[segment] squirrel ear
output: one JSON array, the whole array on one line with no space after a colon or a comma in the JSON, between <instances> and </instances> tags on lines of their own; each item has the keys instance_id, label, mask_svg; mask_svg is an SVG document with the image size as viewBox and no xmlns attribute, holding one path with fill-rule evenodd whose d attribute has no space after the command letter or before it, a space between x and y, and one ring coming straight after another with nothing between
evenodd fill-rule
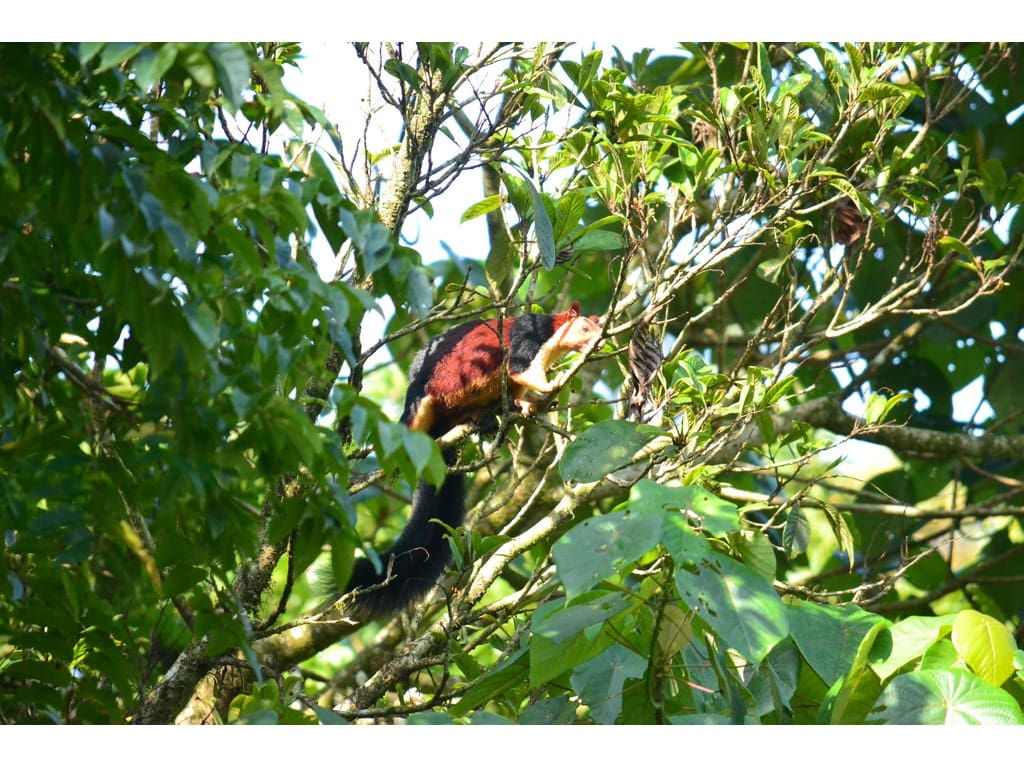
<instances>
[{"instance_id":1,"label":"squirrel ear","mask_svg":"<svg viewBox=\"0 0 1024 768\"><path fill-rule=\"evenodd\" d=\"M570 306L569 313L571 317L575 317L579 315L580 309L580 305L578 301L573 301Z\"/></svg>"}]
</instances>

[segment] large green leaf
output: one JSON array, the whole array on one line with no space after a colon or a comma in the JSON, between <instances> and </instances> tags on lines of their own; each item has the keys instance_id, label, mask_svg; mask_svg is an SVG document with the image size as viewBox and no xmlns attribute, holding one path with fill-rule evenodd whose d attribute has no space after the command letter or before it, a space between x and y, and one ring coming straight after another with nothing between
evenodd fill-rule
<instances>
[{"instance_id":1,"label":"large green leaf","mask_svg":"<svg viewBox=\"0 0 1024 768\"><path fill-rule=\"evenodd\" d=\"M534 615L535 626L541 628L541 633L534 633L530 639L530 685L535 688L571 671L581 664L597 655L614 642L608 633L601 632L599 626L592 631L582 631L571 635L566 639L557 634L558 641L545 636L543 629L548 616L556 612L561 608L556 603L539 607Z\"/></svg>"},{"instance_id":2,"label":"large green leaf","mask_svg":"<svg viewBox=\"0 0 1024 768\"><path fill-rule=\"evenodd\" d=\"M578 692L582 700L590 706L591 717L599 724L613 724L620 714L622 706L623 687L630 680L638 681L642 678L648 662L642 656L620 645L616 645L608 649L598 656L580 665L571 676L572 687Z\"/></svg>"},{"instance_id":3,"label":"large green leaf","mask_svg":"<svg viewBox=\"0 0 1024 768\"><path fill-rule=\"evenodd\" d=\"M727 647L734 649L750 662L760 663L774 646L785 638L789 632L787 612L781 600L769 582L749 568L726 556L710 550L695 565L677 568L675 575L676 586L684 602L703 619Z\"/></svg>"},{"instance_id":4,"label":"large green leaf","mask_svg":"<svg viewBox=\"0 0 1024 768\"><path fill-rule=\"evenodd\" d=\"M912 672L897 676L886 686L869 720L889 724L1024 724L1024 716L1018 703L1011 694L963 670L927 670L919 672Z\"/></svg>"},{"instance_id":5,"label":"large green leaf","mask_svg":"<svg viewBox=\"0 0 1024 768\"><path fill-rule=\"evenodd\" d=\"M630 508L640 511L669 510L679 513L669 517L673 527L689 534L689 529L685 526L691 525L715 537L723 536L740 530L740 516L736 505L720 498L701 486L686 486L666 485L643 479L632 488L629 504ZM685 557L692 545L691 536L682 539L667 539L664 543L672 554ZM673 543L681 547L679 551L674 550Z\"/></svg>"},{"instance_id":6,"label":"large green leaf","mask_svg":"<svg viewBox=\"0 0 1024 768\"><path fill-rule=\"evenodd\" d=\"M954 617L910 617L886 627L879 633L870 653L870 665L883 681L914 659L921 657L931 645L948 632Z\"/></svg>"},{"instance_id":7,"label":"large green leaf","mask_svg":"<svg viewBox=\"0 0 1024 768\"><path fill-rule=\"evenodd\" d=\"M629 464L633 456L650 440L649 431L629 422L617 420L608 420L596 423L574 439L566 449L559 466L560 475L568 482L593 482Z\"/></svg>"},{"instance_id":8,"label":"large green leaf","mask_svg":"<svg viewBox=\"0 0 1024 768\"><path fill-rule=\"evenodd\" d=\"M854 605L842 606L832 606L803 601L787 606L790 632L800 652L825 683L829 687L850 669L860 645L869 631L877 625L887 623L885 619L865 611Z\"/></svg>"},{"instance_id":9,"label":"large green leaf","mask_svg":"<svg viewBox=\"0 0 1024 768\"><path fill-rule=\"evenodd\" d=\"M627 510L587 519L575 526L556 543L552 553L562 582L570 599L585 592L602 580L618 573L658 545L662 530L662 516L658 514L638 513Z\"/></svg>"},{"instance_id":10,"label":"large green leaf","mask_svg":"<svg viewBox=\"0 0 1024 768\"><path fill-rule=\"evenodd\" d=\"M869 663L869 657L876 639L886 626L880 622L869 628L860 643L846 673L834 683L824 698L818 717L818 722L836 724L854 724L863 723L881 692L882 686L879 676Z\"/></svg>"},{"instance_id":11,"label":"large green leaf","mask_svg":"<svg viewBox=\"0 0 1024 768\"><path fill-rule=\"evenodd\" d=\"M973 672L987 682L997 686L1006 681L1014 672L1014 656L1017 650L1012 634L1004 625L993 618L974 610L964 610L959 613L953 623L952 630L952 643L957 652L968 664Z\"/></svg>"},{"instance_id":12,"label":"large green leaf","mask_svg":"<svg viewBox=\"0 0 1024 768\"><path fill-rule=\"evenodd\" d=\"M620 592L604 590L594 590L589 592L580 600L556 609L533 622L534 633L555 643L561 643L585 631L590 630L633 606L633 602Z\"/></svg>"}]
</instances>

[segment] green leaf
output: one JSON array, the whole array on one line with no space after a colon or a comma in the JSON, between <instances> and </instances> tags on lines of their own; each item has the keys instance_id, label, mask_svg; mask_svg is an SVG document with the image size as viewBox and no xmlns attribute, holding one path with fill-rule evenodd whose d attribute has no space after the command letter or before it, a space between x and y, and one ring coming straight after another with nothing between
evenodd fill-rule
<instances>
[{"instance_id":1,"label":"green leaf","mask_svg":"<svg viewBox=\"0 0 1024 768\"><path fill-rule=\"evenodd\" d=\"M915 97L924 98L924 93L918 86L909 83L903 84L880 80L867 83L861 90L861 96L867 100L876 100L895 99L899 105L898 111L904 109Z\"/></svg>"},{"instance_id":2,"label":"green leaf","mask_svg":"<svg viewBox=\"0 0 1024 768\"><path fill-rule=\"evenodd\" d=\"M184 52L183 63L191 77L203 88L214 89L217 85L217 66L209 56L205 46L191 46Z\"/></svg>"},{"instance_id":3,"label":"green leaf","mask_svg":"<svg viewBox=\"0 0 1024 768\"><path fill-rule=\"evenodd\" d=\"M27 659L11 664L4 669L5 678L13 683L17 681L22 681L36 683L43 683L62 688L70 684L71 680L71 671L62 666L37 660Z\"/></svg>"},{"instance_id":4,"label":"green leaf","mask_svg":"<svg viewBox=\"0 0 1024 768\"><path fill-rule=\"evenodd\" d=\"M645 479L638 482L631 492L629 506L638 511L663 510L677 510L686 514L673 516L669 518L684 523L690 522L712 536L722 536L740 530L740 522L739 511L735 504L721 499L701 486L674 486L664 485ZM689 547L689 542L681 542L684 548ZM681 554L669 550L673 556Z\"/></svg>"},{"instance_id":5,"label":"green leaf","mask_svg":"<svg viewBox=\"0 0 1024 768\"><path fill-rule=\"evenodd\" d=\"M800 652L826 685L831 686L852 668L858 650L862 642L875 627L888 625L887 621L854 605L834 606L802 601L787 606L790 632Z\"/></svg>"},{"instance_id":6,"label":"green leaf","mask_svg":"<svg viewBox=\"0 0 1024 768\"><path fill-rule=\"evenodd\" d=\"M532 200L535 233L543 267L549 271L554 268L557 254L552 223L543 198L526 174L521 174Z\"/></svg>"},{"instance_id":7,"label":"green leaf","mask_svg":"<svg viewBox=\"0 0 1024 768\"><path fill-rule=\"evenodd\" d=\"M412 265L406 277L409 301L414 312L422 317L428 313L434 302L433 287L429 273L424 267L417 265Z\"/></svg>"},{"instance_id":8,"label":"green leaf","mask_svg":"<svg viewBox=\"0 0 1024 768\"><path fill-rule=\"evenodd\" d=\"M768 388L762 400L758 405L763 408L778 403L790 390L794 389L799 380L794 376L784 376Z\"/></svg>"},{"instance_id":9,"label":"green leaf","mask_svg":"<svg viewBox=\"0 0 1024 768\"><path fill-rule=\"evenodd\" d=\"M142 90L147 91L159 81L175 62L178 51L177 46L173 44L162 44L152 48L147 48L141 51L133 63L136 81Z\"/></svg>"},{"instance_id":10,"label":"green leaf","mask_svg":"<svg viewBox=\"0 0 1024 768\"><path fill-rule=\"evenodd\" d=\"M559 465L559 471L565 482L594 482L617 470L630 464L633 456L650 441L650 430L625 421L617 420L608 420L594 424L580 435L567 447Z\"/></svg>"},{"instance_id":11,"label":"green leaf","mask_svg":"<svg viewBox=\"0 0 1024 768\"><path fill-rule=\"evenodd\" d=\"M938 641L928 648L916 666L918 671L928 669L966 669L965 662L960 657L956 651L951 640L945 638Z\"/></svg>"},{"instance_id":12,"label":"green leaf","mask_svg":"<svg viewBox=\"0 0 1024 768\"><path fill-rule=\"evenodd\" d=\"M613 724L621 713L623 688L629 680L640 680L643 676L648 662L644 657L620 645L614 645L600 655L580 665L570 677L573 688L584 702L590 706L591 717L599 724Z\"/></svg>"},{"instance_id":13,"label":"green leaf","mask_svg":"<svg viewBox=\"0 0 1024 768\"><path fill-rule=\"evenodd\" d=\"M946 634L952 626L954 618L950 616L920 616L903 619L880 632L870 654L870 664L883 682L909 662L922 656L930 646Z\"/></svg>"},{"instance_id":14,"label":"green leaf","mask_svg":"<svg viewBox=\"0 0 1024 768\"><path fill-rule=\"evenodd\" d=\"M533 628L535 634L555 643L563 643L588 630L592 632L587 636L593 639L595 629L599 629L600 625L634 606L634 601L621 592L608 590L590 590L578 600L566 606L557 608L544 616L542 621L534 621Z\"/></svg>"},{"instance_id":15,"label":"green leaf","mask_svg":"<svg viewBox=\"0 0 1024 768\"><path fill-rule=\"evenodd\" d=\"M218 82L228 106L233 110L238 110L242 103L242 93L250 84L251 73L249 56L246 51L241 45L233 43L213 43L209 49L209 55L213 62L217 75Z\"/></svg>"},{"instance_id":16,"label":"green leaf","mask_svg":"<svg viewBox=\"0 0 1024 768\"><path fill-rule=\"evenodd\" d=\"M140 43L107 43L96 47L89 47L83 51L83 62L91 59L98 51L101 55L100 61L93 72L97 74L119 66L130 59L143 49L146 44Z\"/></svg>"},{"instance_id":17,"label":"green leaf","mask_svg":"<svg viewBox=\"0 0 1024 768\"><path fill-rule=\"evenodd\" d=\"M593 251L617 251L623 249L626 245L625 239L618 233L605 230L594 230L583 234L571 242L574 250L579 253Z\"/></svg>"},{"instance_id":18,"label":"green leaf","mask_svg":"<svg viewBox=\"0 0 1024 768\"><path fill-rule=\"evenodd\" d=\"M827 693L819 713L819 722L835 724L862 724L877 700L882 688L879 676L869 664L869 655L873 651L876 640L887 626L883 621L868 628L856 649L852 662L845 674L834 683Z\"/></svg>"},{"instance_id":19,"label":"green leaf","mask_svg":"<svg viewBox=\"0 0 1024 768\"><path fill-rule=\"evenodd\" d=\"M788 617L780 598L769 582L745 566L715 551L708 551L694 567L677 567L675 574L676 586L683 600L721 639L726 646L735 650L752 663L760 663L774 646L788 635Z\"/></svg>"},{"instance_id":20,"label":"green leaf","mask_svg":"<svg viewBox=\"0 0 1024 768\"><path fill-rule=\"evenodd\" d=\"M957 652L968 664L973 672L988 683L999 686L1014 673L1014 655L1017 650L1012 634L1002 623L991 617L974 610L963 610L957 616L952 625L952 643Z\"/></svg>"},{"instance_id":21,"label":"green leaf","mask_svg":"<svg viewBox=\"0 0 1024 768\"><path fill-rule=\"evenodd\" d=\"M317 719L319 725L346 725L350 724L346 718L342 717L333 710L319 705L314 702L309 702L309 705Z\"/></svg>"},{"instance_id":22,"label":"green leaf","mask_svg":"<svg viewBox=\"0 0 1024 768\"><path fill-rule=\"evenodd\" d=\"M528 655L530 648L527 646L514 651L476 679L470 687L462 692L460 696L451 706L449 710L450 714L456 717L463 716L478 707L485 705L526 680L529 673Z\"/></svg>"},{"instance_id":23,"label":"green leaf","mask_svg":"<svg viewBox=\"0 0 1024 768\"><path fill-rule=\"evenodd\" d=\"M599 654L613 643L613 639L606 632L588 633L584 632L572 636L567 641L557 643L541 635L533 634L530 639L530 687L536 688L576 668L581 664ZM533 619L535 624L542 626L550 613L561 607L553 603L539 607L535 612Z\"/></svg>"},{"instance_id":24,"label":"green leaf","mask_svg":"<svg viewBox=\"0 0 1024 768\"><path fill-rule=\"evenodd\" d=\"M970 248L958 238L946 235L939 238L937 242L940 247L946 251L952 250L966 258L961 262L955 262L959 265L972 271L977 271L974 261L974 255Z\"/></svg>"},{"instance_id":25,"label":"green leaf","mask_svg":"<svg viewBox=\"0 0 1024 768\"><path fill-rule=\"evenodd\" d=\"M575 696L571 697L567 694L560 695L531 701L520 713L518 721L520 725L566 725L575 723L578 719L577 714L578 703Z\"/></svg>"},{"instance_id":26,"label":"green leaf","mask_svg":"<svg viewBox=\"0 0 1024 768\"><path fill-rule=\"evenodd\" d=\"M782 82L779 86L772 100L775 104L780 104L789 96L794 96L798 94L811 83L812 78L810 74L804 73L796 73Z\"/></svg>"},{"instance_id":27,"label":"green leaf","mask_svg":"<svg viewBox=\"0 0 1024 768\"><path fill-rule=\"evenodd\" d=\"M377 424L377 432L379 437L379 441L378 445L380 453L379 460L383 461L392 457L400 447L403 447L405 439L409 431L403 424L389 422L381 420Z\"/></svg>"},{"instance_id":28,"label":"green leaf","mask_svg":"<svg viewBox=\"0 0 1024 768\"><path fill-rule=\"evenodd\" d=\"M825 501L819 500L819 507L824 513L839 546L850 563L854 561L856 547L854 531L848 518L848 513L844 513Z\"/></svg>"},{"instance_id":29,"label":"green leaf","mask_svg":"<svg viewBox=\"0 0 1024 768\"><path fill-rule=\"evenodd\" d=\"M861 214L865 214L865 212L861 198L861 193L844 177L829 177L828 184L844 194L847 198L857 206L858 210Z\"/></svg>"},{"instance_id":30,"label":"green leaf","mask_svg":"<svg viewBox=\"0 0 1024 768\"><path fill-rule=\"evenodd\" d=\"M683 381L690 385L702 399L707 392L709 386L717 378L717 372L703 358L699 353L691 352L680 361L680 367Z\"/></svg>"},{"instance_id":31,"label":"green leaf","mask_svg":"<svg viewBox=\"0 0 1024 768\"><path fill-rule=\"evenodd\" d=\"M794 698L800 683L800 673L804 665L800 655L792 641L788 640L777 645L760 665L747 687L754 701L754 712L769 722L788 722L792 715Z\"/></svg>"},{"instance_id":32,"label":"green leaf","mask_svg":"<svg viewBox=\"0 0 1024 768\"><path fill-rule=\"evenodd\" d=\"M662 520L660 515L626 510L584 520L568 531L554 546L552 552L560 578L570 599L585 592L601 581L622 571L656 546L661 538Z\"/></svg>"},{"instance_id":33,"label":"green leaf","mask_svg":"<svg viewBox=\"0 0 1024 768\"><path fill-rule=\"evenodd\" d=\"M217 318L209 305L205 304L188 304L183 309L183 314L190 328L201 345L208 350L212 349L220 342L220 332L221 328Z\"/></svg>"},{"instance_id":34,"label":"green leaf","mask_svg":"<svg viewBox=\"0 0 1024 768\"><path fill-rule=\"evenodd\" d=\"M402 438L403 447L417 473L423 475L426 480L436 486L443 482L445 473L444 463L435 442L427 435L418 431L405 429Z\"/></svg>"},{"instance_id":35,"label":"green leaf","mask_svg":"<svg viewBox=\"0 0 1024 768\"><path fill-rule=\"evenodd\" d=\"M963 670L942 670L932 669L900 675L893 679L882 693L869 721L887 724L1024 724L1024 718L1020 706L1011 694Z\"/></svg>"},{"instance_id":36,"label":"green leaf","mask_svg":"<svg viewBox=\"0 0 1024 768\"><path fill-rule=\"evenodd\" d=\"M748 530L742 530L730 536L730 542L743 562L761 576L769 580L774 580L776 573L776 561L775 550L767 536L763 532Z\"/></svg>"},{"instance_id":37,"label":"green leaf","mask_svg":"<svg viewBox=\"0 0 1024 768\"><path fill-rule=\"evenodd\" d=\"M783 276L786 268L790 261L790 256L786 255L767 259L757 265L757 274L763 279L773 284L777 284L781 276Z\"/></svg>"},{"instance_id":38,"label":"green leaf","mask_svg":"<svg viewBox=\"0 0 1024 768\"><path fill-rule=\"evenodd\" d=\"M470 719L470 725L513 725L517 723L510 719L489 711L484 710L475 712ZM445 724L446 720L438 719L431 721L432 724ZM418 713L412 717L419 717L427 713ZM447 723L452 723L448 719Z\"/></svg>"},{"instance_id":39,"label":"green leaf","mask_svg":"<svg viewBox=\"0 0 1024 768\"><path fill-rule=\"evenodd\" d=\"M734 88L728 86L724 86L719 89L719 98L724 115L728 118L732 116L741 105L741 101Z\"/></svg>"},{"instance_id":40,"label":"green leaf","mask_svg":"<svg viewBox=\"0 0 1024 768\"><path fill-rule=\"evenodd\" d=\"M502 200L500 195L491 195L473 204L463 212L460 218L460 223L464 223L480 216L485 215L500 208L502 204Z\"/></svg>"},{"instance_id":41,"label":"green leaf","mask_svg":"<svg viewBox=\"0 0 1024 768\"><path fill-rule=\"evenodd\" d=\"M391 58L384 65L385 71L414 89L418 90L421 86L421 79L417 71L407 63L396 58Z\"/></svg>"},{"instance_id":42,"label":"green leaf","mask_svg":"<svg viewBox=\"0 0 1024 768\"><path fill-rule=\"evenodd\" d=\"M1002 162L998 158L988 157L980 165L979 172L983 181L982 189L988 203L1002 209L1007 192L1008 182L1007 174Z\"/></svg>"},{"instance_id":43,"label":"green leaf","mask_svg":"<svg viewBox=\"0 0 1024 768\"><path fill-rule=\"evenodd\" d=\"M802 554L806 551L811 539L811 526L807 517L799 506L794 506L789 509L783 529L783 544L786 556L791 558Z\"/></svg>"},{"instance_id":44,"label":"green leaf","mask_svg":"<svg viewBox=\"0 0 1024 768\"><path fill-rule=\"evenodd\" d=\"M839 679L827 692L818 715L818 722L822 724L844 725L865 724L871 710L875 705L882 691L882 685L876 673L869 667L857 667L854 671Z\"/></svg>"},{"instance_id":45,"label":"green leaf","mask_svg":"<svg viewBox=\"0 0 1024 768\"><path fill-rule=\"evenodd\" d=\"M377 218L373 211L351 211L345 208L339 208L339 216L343 229L356 248L360 258L360 264L365 275L371 275L386 265L391 257L394 247L390 232Z\"/></svg>"},{"instance_id":46,"label":"green leaf","mask_svg":"<svg viewBox=\"0 0 1024 768\"><path fill-rule=\"evenodd\" d=\"M578 190L565 195L558 201L554 211L554 238L557 247L562 248L568 243L571 234L579 227L579 223L586 213L587 203L585 196Z\"/></svg>"},{"instance_id":47,"label":"green leaf","mask_svg":"<svg viewBox=\"0 0 1024 768\"><path fill-rule=\"evenodd\" d=\"M868 397L865 406L865 421L869 426L884 423L892 409L913 397L909 392L901 392L888 397L879 393L871 392Z\"/></svg>"}]
</instances>

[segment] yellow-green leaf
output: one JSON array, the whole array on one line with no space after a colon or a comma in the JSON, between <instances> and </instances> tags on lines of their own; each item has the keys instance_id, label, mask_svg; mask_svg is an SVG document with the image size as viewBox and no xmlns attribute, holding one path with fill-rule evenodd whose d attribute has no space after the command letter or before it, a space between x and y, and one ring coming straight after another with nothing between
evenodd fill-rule
<instances>
[{"instance_id":1,"label":"yellow-green leaf","mask_svg":"<svg viewBox=\"0 0 1024 768\"><path fill-rule=\"evenodd\" d=\"M1002 623L991 617L974 610L964 610L959 613L954 621L952 629L952 642L957 652L967 663L975 674L991 684L999 686L1014 672L1013 660L1016 648L1012 634Z\"/></svg>"}]
</instances>

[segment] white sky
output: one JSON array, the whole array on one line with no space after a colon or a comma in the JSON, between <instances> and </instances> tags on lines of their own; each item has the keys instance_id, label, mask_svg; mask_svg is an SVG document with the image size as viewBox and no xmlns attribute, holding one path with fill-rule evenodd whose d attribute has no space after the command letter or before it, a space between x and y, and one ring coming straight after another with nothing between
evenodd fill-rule
<instances>
[{"instance_id":1,"label":"white sky","mask_svg":"<svg viewBox=\"0 0 1024 768\"><path fill-rule=\"evenodd\" d=\"M351 42L321 41L302 42L303 57L299 71L290 72L284 81L291 91L308 102L323 109L330 120L336 124L346 143L346 151L350 152L363 129L364 118L361 106L367 92L367 71L355 54ZM480 258L487 245L485 220L481 218L460 224L460 218L464 210L483 196L479 172L471 172L461 176L441 198L432 219L422 215L411 217L402 234L427 262L449 257L442 246L442 242L461 256ZM378 134L370 136L371 148L378 150L397 139L398 123L386 119L391 109L386 108L372 126L383 129ZM444 146L438 146L439 153L444 153ZM393 131L388 136L384 130Z\"/></svg>"}]
</instances>

